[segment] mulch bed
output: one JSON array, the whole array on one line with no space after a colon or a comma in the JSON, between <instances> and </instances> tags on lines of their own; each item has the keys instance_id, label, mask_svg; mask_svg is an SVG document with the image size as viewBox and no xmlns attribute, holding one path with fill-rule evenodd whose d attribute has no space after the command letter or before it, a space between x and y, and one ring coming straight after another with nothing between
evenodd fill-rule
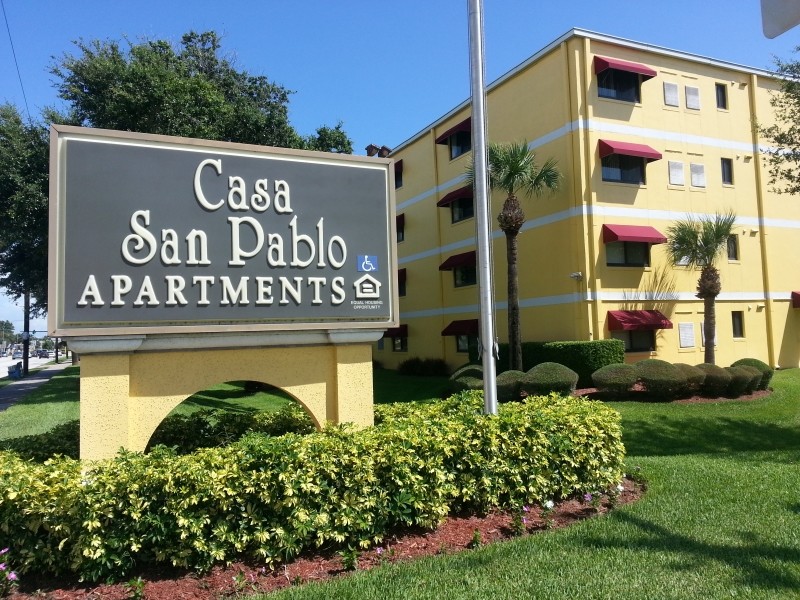
<instances>
[{"instance_id":1,"label":"mulch bed","mask_svg":"<svg viewBox=\"0 0 800 600\"><path fill-rule=\"evenodd\" d=\"M248 594L269 592L294 585L346 576L352 571L346 570L340 555L333 551L309 554L271 570L250 562L239 562L223 567L214 567L209 573L201 574L174 569L149 569L137 573L127 579L128 583L93 585L26 574L20 577L20 587L9 596L13 600L101 600L124 600L130 598L184 600L209 600ZM361 552L357 559L357 570L368 570L389 563L409 561L422 557L468 551L476 546L495 543L515 537L513 515L501 511L483 516L450 516L434 531L412 529L400 531L388 536L382 546ZM543 515L539 507L532 507L524 514L526 519L524 535L533 535L551 529L565 527L580 520L606 513L615 506L631 503L643 495L644 485L630 479L623 479L623 489L612 504L606 496L597 506L576 499L558 503L548 515Z\"/></svg>"}]
</instances>

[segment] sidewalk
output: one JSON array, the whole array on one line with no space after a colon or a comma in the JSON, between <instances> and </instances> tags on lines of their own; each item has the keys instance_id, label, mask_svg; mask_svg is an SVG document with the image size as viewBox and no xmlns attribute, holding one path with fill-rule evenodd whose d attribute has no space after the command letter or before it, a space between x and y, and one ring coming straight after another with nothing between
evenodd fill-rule
<instances>
[{"instance_id":1,"label":"sidewalk","mask_svg":"<svg viewBox=\"0 0 800 600\"><path fill-rule=\"evenodd\" d=\"M61 372L67 367L72 366L72 361L68 359L62 359L60 363L56 364L49 364L38 372L30 374L26 377L20 380L16 380L0 389L0 411L6 409L51 378L54 375Z\"/></svg>"}]
</instances>

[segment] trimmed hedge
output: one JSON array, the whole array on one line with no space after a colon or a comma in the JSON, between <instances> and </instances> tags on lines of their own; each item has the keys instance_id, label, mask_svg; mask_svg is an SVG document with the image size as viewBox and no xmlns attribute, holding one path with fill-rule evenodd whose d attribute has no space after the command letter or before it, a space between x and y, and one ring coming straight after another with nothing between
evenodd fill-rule
<instances>
[{"instance_id":1,"label":"trimmed hedge","mask_svg":"<svg viewBox=\"0 0 800 600\"><path fill-rule=\"evenodd\" d=\"M89 581L109 579L123 580L136 567L163 563L204 571L216 563L249 557L272 565L309 549L334 546L367 547L379 543L392 528L405 525L435 527L451 510L486 510L570 497L589 491L609 489L621 479L624 457L619 413L601 404L576 398L534 398L501 406L497 417L481 416L482 394L469 391L438 403L376 406L377 427L358 430L334 427L304 436L292 435L273 437L250 435L231 445L180 456L160 446L152 454L123 453L113 459L84 464L72 459L59 459L40 464L26 462L10 451L0 454L0 521L3 538L12 542L20 572L74 573Z\"/></svg>"},{"instance_id":2,"label":"trimmed hedge","mask_svg":"<svg viewBox=\"0 0 800 600\"><path fill-rule=\"evenodd\" d=\"M668 362L657 359L646 359L635 363L638 380L647 392L656 399L665 401L676 398L686 386L686 381L680 369Z\"/></svg>"},{"instance_id":3,"label":"trimmed hedge","mask_svg":"<svg viewBox=\"0 0 800 600\"><path fill-rule=\"evenodd\" d=\"M564 395L572 394L576 388L579 376L575 371L561 364L552 362L545 362L537 365L526 372L522 377L520 389L528 395L547 395L553 392Z\"/></svg>"},{"instance_id":4,"label":"trimmed hedge","mask_svg":"<svg viewBox=\"0 0 800 600\"><path fill-rule=\"evenodd\" d=\"M701 387L701 392L703 396L710 398L716 398L725 395L731 380L731 374L723 368L713 364L705 363L695 365L706 373L706 377Z\"/></svg>"},{"instance_id":5,"label":"trimmed hedge","mask_svg":"<svg viewBox=\"0 0 800 600\"><path fill-rule=\"evenodd\" d=\"M402 375L411 376L439 376L446 377L449 373L449 369L446 362L442 359L436 358L428 358L422 359L417 357L413 357L401 362L398 368L398 373Z\"/></svg>"},{"instance_id":6,"label":"trimmed hedge","mask_svg":"<svg viewBox=\"0 0 800 600\"><path fill-rule=\"evenodd\" d=\"M736 366L738 367L725 367L724 369L731 375L731 379L726 390L724 395L729 398L737 398L746 393L746 390L752 379L752 373L750 372L750 368Z\"/></svg>"},{"instance_id":7,"label":"trimmed hedge","mask_svg":"<svg viewBox=\"0 0 800 600\"><path fill-rule=\"evenodd\" d=\"M589 388L592 384L592 374L598 369L604 366L617 363L623 363L625 358L624 344L621 340L611 339L603 340L575 341L527 342L522 343L523 361L523 369L528 370L540 363L553 362L566 366L579 374L578 386ZM497 364L501 368L507 367L509 363L507 344L500 344ZM470 353L470 361L477 361L477 354Z\"/></svg>"},{"instance_id":8,"label":"trimmed hedge","mask_svg":"<svg viewBox=\"0 0 800 600\"><path fill-rule=\"evenodd\" d=\"M694 366L684 363L674 363L674 366L680 370L685 380L685 386L681 392L685 395L692 396L700 393L704 381L706 377L706 373L702 370Z\"/></svg>"},{"instance_id":9,"label":"trimmed hedge","mask_svg":"<svg viewBox=\"0 0 800 600\"><path fill-rule=\"evenodd\" d=\"M450 386L451 393L456 393L467 390L483 390L483 370L481 364L473 364L469 363L457 369L450 377Z\"/></svg>"},{"instance_id":10,"label":"trimmed hedge","mask_svg":"<svg viewBox=\"0 0 800 600\"><path fill-rule=\"evenodd\" d=\"M762 377L757 387L758 390L767 390L770 382L774 374L774 369L764 362L754 358L743 358L734 362L731 366L748 366L756 368L762 373Z\"/></svg>"},{"instance_id":11,"label":"trimmed hedge","mask_svg":"<svg viewBox=\"0 0 800 600\"><path fill-rule=\"evenodd\" d=\"M507 402L522 400L521 391L521 386L525 373L521 371L511 370L498 374L496 378L497 394L497 398L499 402Z\"/></svg>"},{"instance_id":12,"label":"trimmed hedge","mask_svg":"<svg viewBox=\"0 0 800 600\"><path fill-rule=\"evenodd\" d=\"M621 363L603 366L592 374L592 380L598 391L623 396L627 395L631 390L638 379L638 373L635 367L630 364Z\"/></svg>"}]
</instances>

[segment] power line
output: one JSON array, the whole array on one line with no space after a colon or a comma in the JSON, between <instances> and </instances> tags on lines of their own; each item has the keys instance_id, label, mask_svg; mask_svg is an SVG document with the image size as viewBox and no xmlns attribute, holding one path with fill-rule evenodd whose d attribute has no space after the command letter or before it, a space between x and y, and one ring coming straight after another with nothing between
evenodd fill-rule
<instances>
[{"instance_id":1,"label":"power line","mask_svg":"<svg viewBox=\"0 0 800 600\"><path fill-rule=\"evenodd\" d=\"M26 95L23 84L20 70L15 51L8 20L3 0L0 0L0 6L2 9L13 58L18 76L27 115L30 122L31 118Z\"/></svg>"}]
</instances>

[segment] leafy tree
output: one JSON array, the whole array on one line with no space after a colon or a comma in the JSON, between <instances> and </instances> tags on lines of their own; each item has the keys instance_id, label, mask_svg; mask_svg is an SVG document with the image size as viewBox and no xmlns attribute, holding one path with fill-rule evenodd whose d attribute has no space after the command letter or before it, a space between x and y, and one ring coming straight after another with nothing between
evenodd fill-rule
<instances>
[{"instance_id":1,"label":"leafy tree","mask_svg":"<svg viewBox=\"0 0 800 600\"><path fill-rule=\"evenodd\" d=\"M27 294L31 296L31 314L43 314L47 308L47 260L49 131L43 124L24 122L18 110L10 104L0 105L0 205L0 286L13 298L17 299Z\"/></svg>"},{"instance_id":2,"label":"leafy tree","mask_svg":"<svg viewBox=\"0 0 800 600\"><path fill-rule=\"evenodd\" d=\"M770 176L770 182L776 192L794 194L800 193L800 61L796 60L786 62L776 59L777 74L781 79L781 91L771 96L770 103L774 111L775 122L768 126L759 126L759 133L769 141L771 148L766 150Z\"/></svg>"},{"instance_id":3,"label":"leafy tree","mask_svg":"<svg viewBox=\"0 0 800 600\"><path fill-rule=\"evenodd\" d=\"M14 331L14 327L11 322L3 319L0 323L0 349L5 348L9 342L13 341Z\"/></svg>"},{"instance_id":4,"label":"leafy tree","mask_svg":"<svg viewBox=\"0 0 800 600\"><path fill-rule=\"evenodd\" d=\"M715 364L715 338L716 322L715 301L721 290L721 281L719 272L715 265L716 260L727 246L727 242L735 226L736 216L732 210L723 214L718 212L712 217L708 216L697 218L688 217L684 220L677 221L667 229L667 251L672 265L684 265L689 269L701 268L697 286L697 297L704 300L704 324L705 350L704 363Z\"/></svg>"},{"instance_id":5,"label":"leafy tree","mask_svg":"<svg viewBox=\"0 0 800 600\"><path fill-rule=\"evenodd\" d=\"M561 177L554 158L547 159L540 167L536 163L536 155L528 149L527 141L502 144L490 144L488 149L489 181L490 188L504 190L507 195L498 217L499 226L505 235L506 241L508 280L508 323L510 370L523 370L522 361L522 340L519 310L518 275L518 249L517 236L525 220L525 215L516 193L520 191L528 196L533 195L540 196L547 191L557 190ZM467 171L467 180L474 184L475 177L474 168L471 164Z\"/></svg>"},{"instance_id":6,"label":"leafy tree","mask_svg":"<svg viewBox=\"0 0 800 600\"><path fill-rule=\"evenodd\" d=\"M60 97L70 104L70 121L84 126L302 149L310 149L350 153L353 146L339 124L335 127L320 126L316 135L301 137L288 121L288 103L291 92L265 78L238 69L220 53L221 40L215 32L191 33L184 34L178 48L163 40L129 43L126 50L116 41L76 41L77 55L65 54L50 70L60 80L56 85Z\"/></svg>"}]
</instances>

